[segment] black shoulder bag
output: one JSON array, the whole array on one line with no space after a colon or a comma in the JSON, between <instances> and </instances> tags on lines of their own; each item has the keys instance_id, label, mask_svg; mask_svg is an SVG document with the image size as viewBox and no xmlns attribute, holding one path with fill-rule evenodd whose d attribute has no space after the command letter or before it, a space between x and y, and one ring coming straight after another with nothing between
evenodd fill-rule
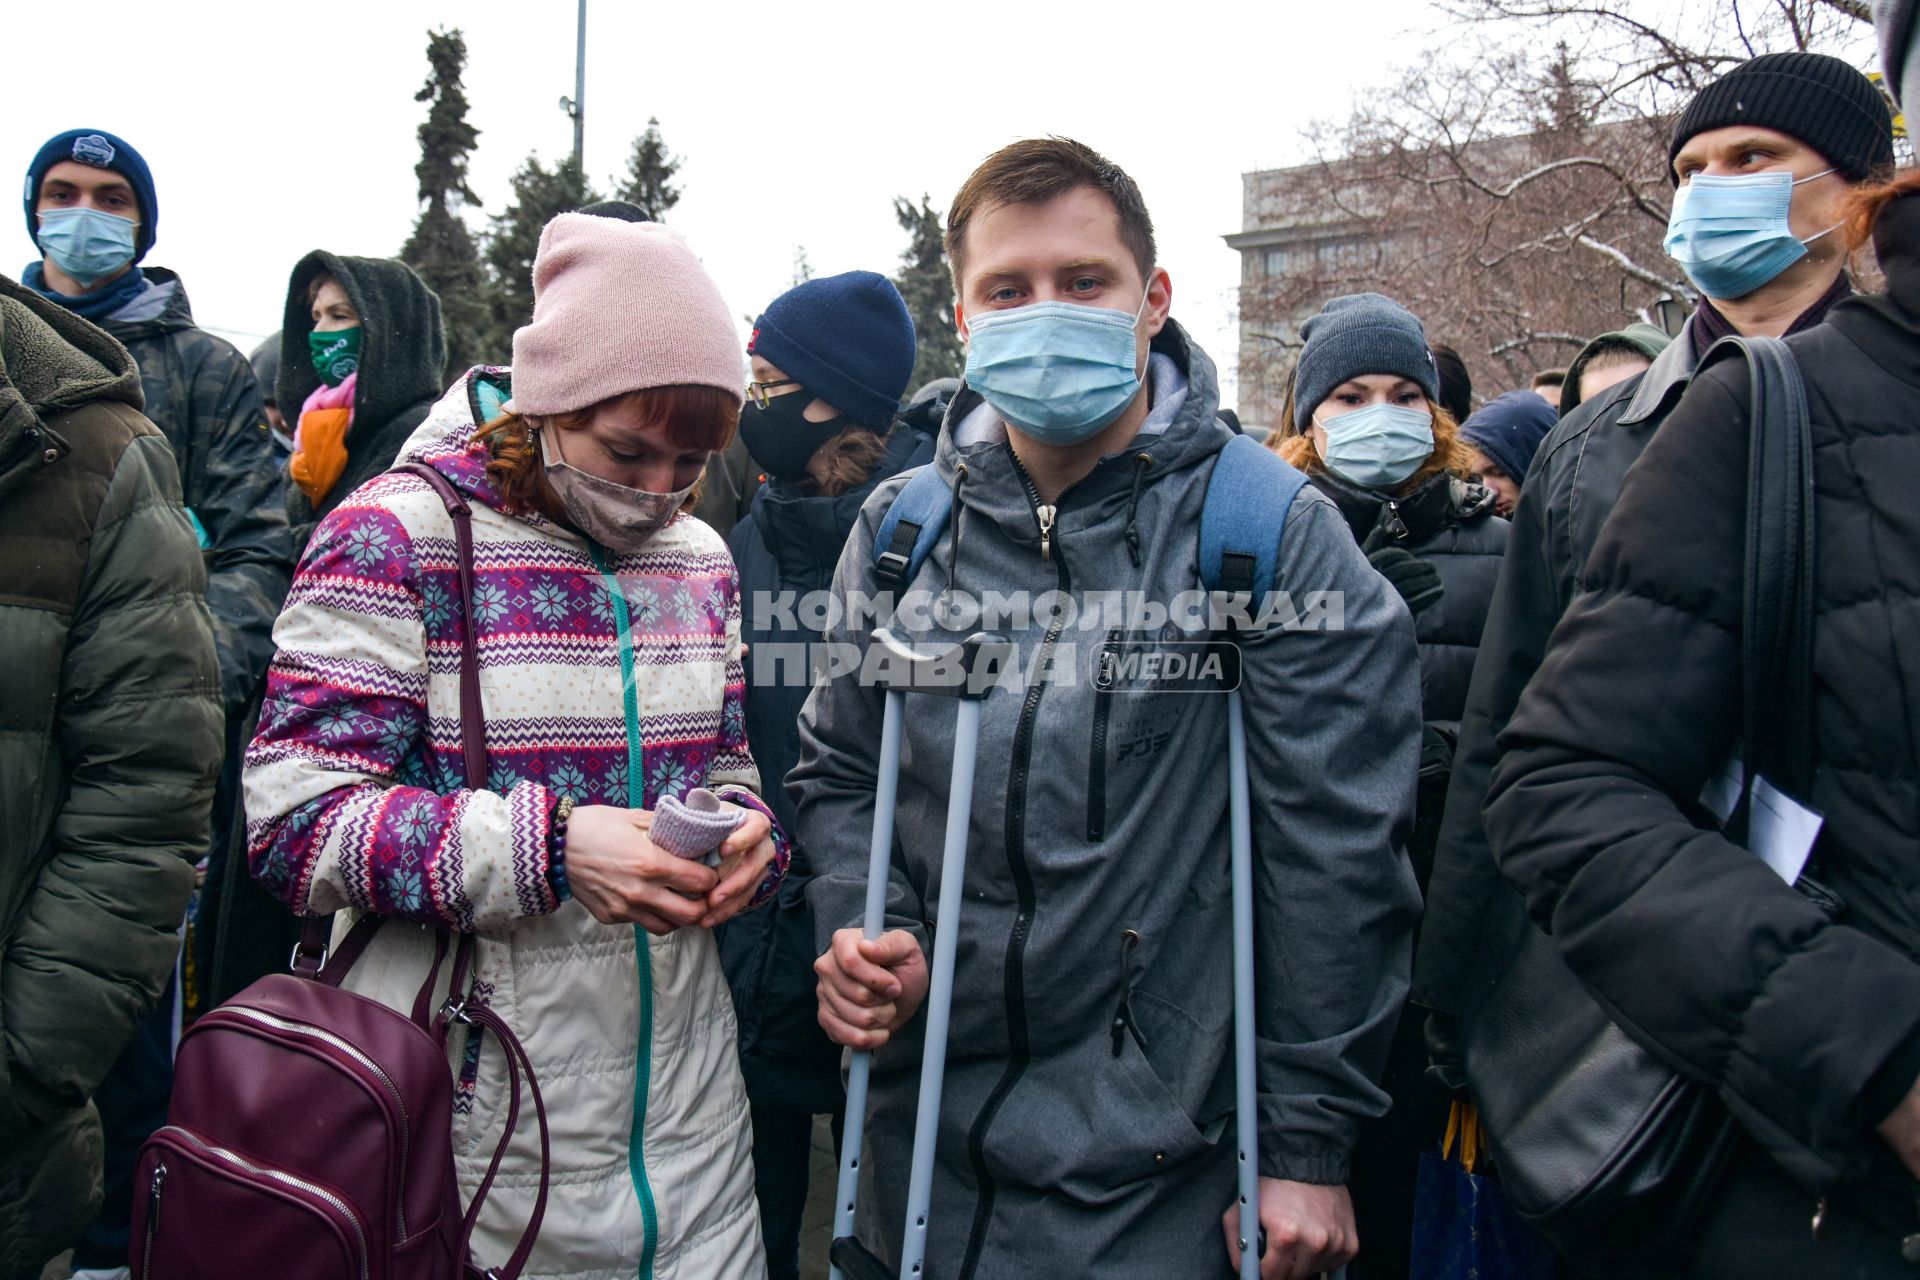
<instances>
[{"instance_id":1,"label":"black shoulder bag","mask_svg":"<svg viewBox=\"0 0 1920 1280\"><path fill-rule=\"evenodd\" d=\"M1509 1200L1558 1250L1590 1267L1658 1274L1678 1264L1737 1135L1734 1119L1712 1090L1681 1076L1620 1029L1562 961L1554 942L1528 920L1523 935L1486 1002L1464 1028L1465 1071ZM1746 358L1752 377L1742 640L1743 688L1743 796L1725 828L1729 838L1745 843L1752 788L1762 766L1786 790L1804 796L1810 780L1812 609L1814 514L1811 434L1805 391L1793 355L1778 339L1730 337L1716 344L1701 364Z\"/></svg>"}]
</instances>

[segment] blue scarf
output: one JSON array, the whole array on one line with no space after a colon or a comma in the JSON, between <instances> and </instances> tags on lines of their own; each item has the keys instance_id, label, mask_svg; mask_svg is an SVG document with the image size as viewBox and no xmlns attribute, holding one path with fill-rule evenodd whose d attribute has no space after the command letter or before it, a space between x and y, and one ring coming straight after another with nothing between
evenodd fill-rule
<instances>
[{"instance_id":1,"label":"blue scarf","mask_svg":"<svg viewBox=\"0 0 1920 1280\"><path fill-rule=\"evenodd\" d=\"M26 265L20 283L85 319L96 323L106 319L146 290L148 282L138 266L95 292L81 295L69 295L56 291L46 283L43 262L36 261Z\"/></svg>"}]
</instances>

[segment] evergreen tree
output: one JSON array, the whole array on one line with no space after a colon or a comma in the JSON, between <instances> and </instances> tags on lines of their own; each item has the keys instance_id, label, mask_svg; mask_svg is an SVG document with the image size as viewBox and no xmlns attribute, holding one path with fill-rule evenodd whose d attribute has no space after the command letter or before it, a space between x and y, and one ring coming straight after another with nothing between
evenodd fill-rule
<instances>
[{"instance_id":1,"label":"evergreen tree","mask_svg":"<svg viewBox=\"0 0 1920 1280\"><path fill-rule=\"evenodd\" d=\"M635 138L627 174L616 184L615 197L634 204L646 212L651 221L664 222L667 213L680 199L682 191L670 181L682 166L682 158L672 155L664 142L657 118L650 118L644 133Z\"/></svg>"},{"instance_id":2,"label":"evergreen tree","mask_svg":"<svg viewBox=\"0 0 1920 1280\"><path fill-rule=\"evenodd\" d=\"M440 297L449 355L449 378L478 361L503 358L482 348L488 328L487 283L472 234L455 208L456 202L480 208L481 202L468 183L467 163L480 135L465 119L469 105L461 82L468 54L461 30L429 32L427 55L431 72L415 101L431 103L425 121L417 128L422 157L416 166L419 199L425 205L400 255Z\"/></svg>"},{"instance_id":3,"label":"evergreen tree","mask_svg":"<svg viewBox=\"0 0 1920 1280\"><path fill-rule=\"evenodd\" d=\"M575 210L600 199L571 155L549 169L531 154L512 178L512 198L502 213L492 218L482 256L491 278L488 337L493 361L509 360L513 332L531 321L534 301L531 273L543 227L558 214Z\"/></svg>"},{"instance_id":4,"label":"evergreen tree","mask_svg":"<svg viewBox=\"0 0 1920 1280\"><path fill-rule=\"evenodd\" d=\"M917 333L917 353L909 393L937 378L960 376L964 362L952 312L953 288L943 243L942 214L931 206L930 198L924 194L918 206L902 196L895 199L895 212L901 226L908 234L908 243L901 255L901 268L893 280L905 302Z\"/></svg>"},{"instance_id":5,"label":"evergreen tree","mask_svg":"<svg viewBox=\"0 0 1920 1280\"><path fill-rule=\"evenodd\" d=\"M794 254L791 284L797 286L812 279L814 275L804 245L796 245Z\"/></svg>"}]
</instances>

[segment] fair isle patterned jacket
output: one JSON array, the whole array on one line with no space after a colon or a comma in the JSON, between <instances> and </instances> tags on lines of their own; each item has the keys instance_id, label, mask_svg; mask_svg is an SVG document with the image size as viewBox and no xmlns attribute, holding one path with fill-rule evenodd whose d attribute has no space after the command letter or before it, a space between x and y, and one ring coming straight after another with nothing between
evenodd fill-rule
<instances>
[{"instance_id":1,"label":"fair isle patterned jacket","mask_svg":"<svg viewBox=\"0 0 1920 1280\"><path fill-rule=\"evenodd\" d=\"M743 732L739 585L723 540L697 518L679 516L636 554L612 556L548 520L505 515L472 433L508 392L506 370L474 369L437 404L400 456L432 464L473 500L476 625L490 777L487 791L464 788L459 707L460 599L451 519L427 483L401 472L365 483L317 527L274 631L278 652L244 776L254 876L301 914L342 913L335 934L364 911L478 935L476 996L497 1010L524 1041L543 1088L553 1132L549 1208L525 1276L574 1280L764 1276L733 1009L710 932L685 928L665 938L598 922L577 902L558 903L547 881L550 815L559 798L651 810L660 798L707 784L757 808L758 778ZM496 1041L455 1035L455 1162L470 1197L501 1134L506 1096L505 1064ZM481 1267L504 1262L529 1215L539 1180L538 1130L524 1115L477 1232L474 1258ZM431 967L434 931L392 924L382 930L342 985L406 1011ZM780 854L760 901L784 873L788 847L777 833Z\"/></svg>"}]
</instances>

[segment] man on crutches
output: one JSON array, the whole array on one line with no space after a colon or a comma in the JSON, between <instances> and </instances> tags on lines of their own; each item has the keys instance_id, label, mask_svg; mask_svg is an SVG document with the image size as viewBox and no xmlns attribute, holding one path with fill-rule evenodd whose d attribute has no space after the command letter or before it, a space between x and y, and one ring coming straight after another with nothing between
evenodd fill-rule
<instances>
[{"instance_id":1,"label":"man on crutches","mask_svg":"<svg viewBox=\"0 0 1920 1280\"><path fill-rule=\"evenodd\" d=\"M802 761L788 778L814 871L822 1024L836 1041L871 1054L861 1142L849 1142L841 1273L959 1278L1229 1276L1248 1259L1262 1277L1304 1277L1345 1264L1359 1246L1343 1184L1358 1122L1387 1106L1376 1082L1404 993L1418 894L1404 855L1419 750L1419 684L1411 624L1397 594L1367 566L1335 509L1311 487L1275 485L1268 512L1248 505L1246 447L1218 418L1214 367L1170 318L1171 291L1137 187L1117 166L1074 142L1047 138L1008 146L975 171L949 209L948 245L969 366L931 466L875 492L840 562L827 672L802 714ZM1004 637L1004 669L974 698L905 694L864 656L939 653L982 631ZM1243 817L1251 899L1241 934L1247 979L1235 984L1234 809ZM1235 987L1247 1004L1254 1125L1236 1126ZM1223 558L1250 608L1225 624L1205 594ZM945 1019L931 1029L924 1008L935 954L952 973ZM1257 1165L1258 1228L1239 1223L1239 1151ZM863 929L872 852L881 856L873 938ZM930 1084L939 1094L915 1161L916 1116ZM1202 524L1227 530L1208 570ZM1231 804L1235 759L1245 759L1246 801ZM945 1054L923 1054L930 1032L944 1032ZM1229 703L1243 708L1231 756Z\"/></svg>"}]
</instances>

